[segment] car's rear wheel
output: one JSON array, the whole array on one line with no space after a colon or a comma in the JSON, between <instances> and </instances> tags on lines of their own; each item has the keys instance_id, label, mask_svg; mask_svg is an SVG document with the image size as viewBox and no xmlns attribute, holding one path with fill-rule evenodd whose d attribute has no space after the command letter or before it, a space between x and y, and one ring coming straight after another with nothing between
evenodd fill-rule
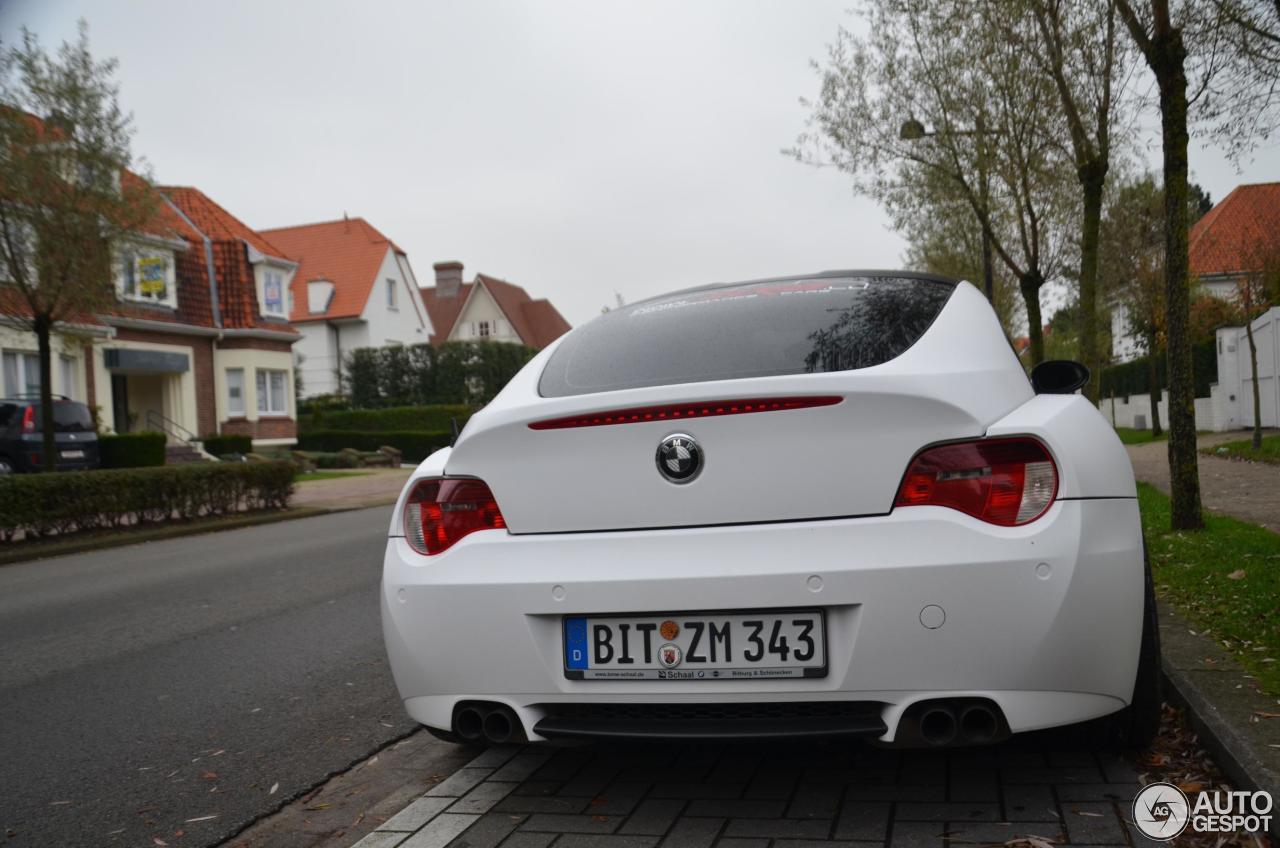
<instances>
[{"instance_id":1,"label":"car's rear wheel","mask_svg":"<svg viewBox=\"0 0 1280 848\"><path fill-rule=\"evenodd\" d=\"M1153 580L1144 542L1144 596L1143 625L1138 666L1135 677L1133 694L1129 706L1116 713L1085 725L1087 740L1097 747L1143 749L1150 746L1158 734L1162 711L1163 695L1158 616Z\"/></svg>"}]
</instances>

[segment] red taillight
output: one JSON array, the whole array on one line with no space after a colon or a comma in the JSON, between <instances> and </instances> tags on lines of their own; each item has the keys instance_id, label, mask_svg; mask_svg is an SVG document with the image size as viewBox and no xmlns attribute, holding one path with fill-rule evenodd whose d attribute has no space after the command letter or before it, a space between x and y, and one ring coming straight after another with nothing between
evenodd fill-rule
<instances>
[{"instance_id":1,"label":"red taillight","mask_svg":"<svg viewBox=\"0 0 1280 848\"><path fill-rule=\"evenodd\" d=\"M27 406L24 412L22 422L22 433L35 433L34 417L35 406Z\"/></svg>"},{"instance_id":2,"label":"red taillight","mask_svg":"<svg viewBox=\"0 0 1280 848\"><path fill-rule=\"evenodd\" d=\"M834 405L843 401L841 396L810 396L812 397L760 398L683 403L619 409L534 422L528 425L531 429L542 430L600 426L709 417L791 410Z\"/></svg>"},{"instance_id":3,"label":"red taillight","mask_svg":"<svg viewBox=\"0 0 1280 848\"><path fill-rule=\"evenodd\" d=\"M406 504L404 518L406 539L414 550L421 554L432 555L442 552L470 533L491 529L504 529L506 525L500 510L489 488L483 481L472 478L430 478L419 481L411 492Z\"/></svg>"},{"instance_id":4,"label":"red taillight","mask_svg":"<svg viewBox=\"0 0 1280 848\"><path fill-rule=\"evenodd\" d=\"M1058 477L1055 464L1044 445L1032 438L1009 438L940 445L923 450L912 460L895 500L895 507L926 505L950 507L987 522L1003 526L1018 526L1034 521L1046 512L1056 496Z\"/></svg>"}]
</instances>

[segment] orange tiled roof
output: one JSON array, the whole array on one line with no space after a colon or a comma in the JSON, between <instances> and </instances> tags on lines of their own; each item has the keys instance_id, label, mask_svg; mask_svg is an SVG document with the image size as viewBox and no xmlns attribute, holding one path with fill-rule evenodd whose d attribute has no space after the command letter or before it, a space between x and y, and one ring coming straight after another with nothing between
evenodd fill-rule
<instances>
[{"instance_id":1,"label":"orange tiled roof","mask_svg":"<svg viewBox=\"0 0 1280 848\"><path fill-rule=\"evenodd\" d=\"M1192 226L1190 233L1190 269L1192 275L1198 277L1256 270L1266 254L1280 251L1280 182L1239 185Z\"/></svg>"},{"instance_id":2,"label":"orange tiled roof","mask_svg":"<svg viewBox=\"0 0 1280 848\"><path fill-rule=\"evenodd\" d=\"M262 234L283 250L285 255L300 263L292 283L294 308L290 317L291 321L301 321L359 317L362 313L388 249L404 254L393 242L361 217L304 225L264 230ZM310 313L308 307L307 282L325 279L334 285L334 293L324 313Z\"/></svg>"},{"instance_id":3,"label":"orange tiled roof","mask_svg":"<svg viewBox=\"0 0 1280 848\"><path fill-rule=\"evenodd\" d=\"M434 332L430 339L431 343L437 345L447 340L475 284L482 284L489 292L524 344L540 350L572 328L552 304L546 299L532 299L524 287L477 272L474 282L461 285L459 292L455 298L440 298L435 287L422 288L420 292L431 320Z\"/></svg>"}]
</instances>

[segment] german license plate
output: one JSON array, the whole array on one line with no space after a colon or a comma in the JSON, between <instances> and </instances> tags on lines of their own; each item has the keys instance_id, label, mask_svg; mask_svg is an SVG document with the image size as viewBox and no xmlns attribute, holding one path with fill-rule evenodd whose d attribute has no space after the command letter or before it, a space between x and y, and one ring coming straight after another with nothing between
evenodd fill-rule
<instances>
[{"instance_id":1,"label":"german license plate","mask_svg":"<svg viewBox=\"0 0 1280 848\"><path fill-rule=\"evenodd\" d=\"M85 454L83 450L64 450L59 452L62 459L83 459Z\"/></svg>"},{"instance_id":2,"label":"german license plate","mask_svg":"<svg viewBox=\"0 0 1280 848\"><path fill-rule=\"evenodd\" d=\"M825 616L820 608L717 613L709 612L650 615L567 616L563 620L565 677L582 680L715 680L826 677Z\"/></svg>"}]
</instances>

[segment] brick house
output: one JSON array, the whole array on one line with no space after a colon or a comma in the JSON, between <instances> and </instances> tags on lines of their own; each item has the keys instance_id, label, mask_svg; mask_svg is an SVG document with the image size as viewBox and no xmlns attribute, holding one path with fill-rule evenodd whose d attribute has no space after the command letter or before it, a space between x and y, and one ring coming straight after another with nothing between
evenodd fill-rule
<instances>
[{"instance_id":1,"label":"brick house","mask_svg":"<svg viewBox=\"0 0 1280 848\"><path fill-rule=\"evenodd\" d=\"M524 288L499 278L477 273L471 283L463 283L463 264L455 261L434 264L436 286L421 288L421 296L430 317L433 330L430 340L434 346L449 341L491 341L523 344L536 349L542 349L572 328L549 300L532 298Z\"/></svg>"},{"instance_id":2,"label":"brick house","mask_svg":"<svg viewBox=\"0 0 1280 848\"><path fill-rule=\"evenodd\" d=\"M53 391L96 407L103 431L120 433L147 430L165 432L173 443L215 434L249 434L258 445L293 444L296 440L292 346L299 336L288 323L286 292L296 268L279 250L195 188L158 188L158 207L150 224L125 243L114 246L113 272L116 301L109 309L55 326ZM0 389L5 395L31 394L39 389L35 336L20 325L21 302L0 280Z\"/></svg>"}]
</instances>

